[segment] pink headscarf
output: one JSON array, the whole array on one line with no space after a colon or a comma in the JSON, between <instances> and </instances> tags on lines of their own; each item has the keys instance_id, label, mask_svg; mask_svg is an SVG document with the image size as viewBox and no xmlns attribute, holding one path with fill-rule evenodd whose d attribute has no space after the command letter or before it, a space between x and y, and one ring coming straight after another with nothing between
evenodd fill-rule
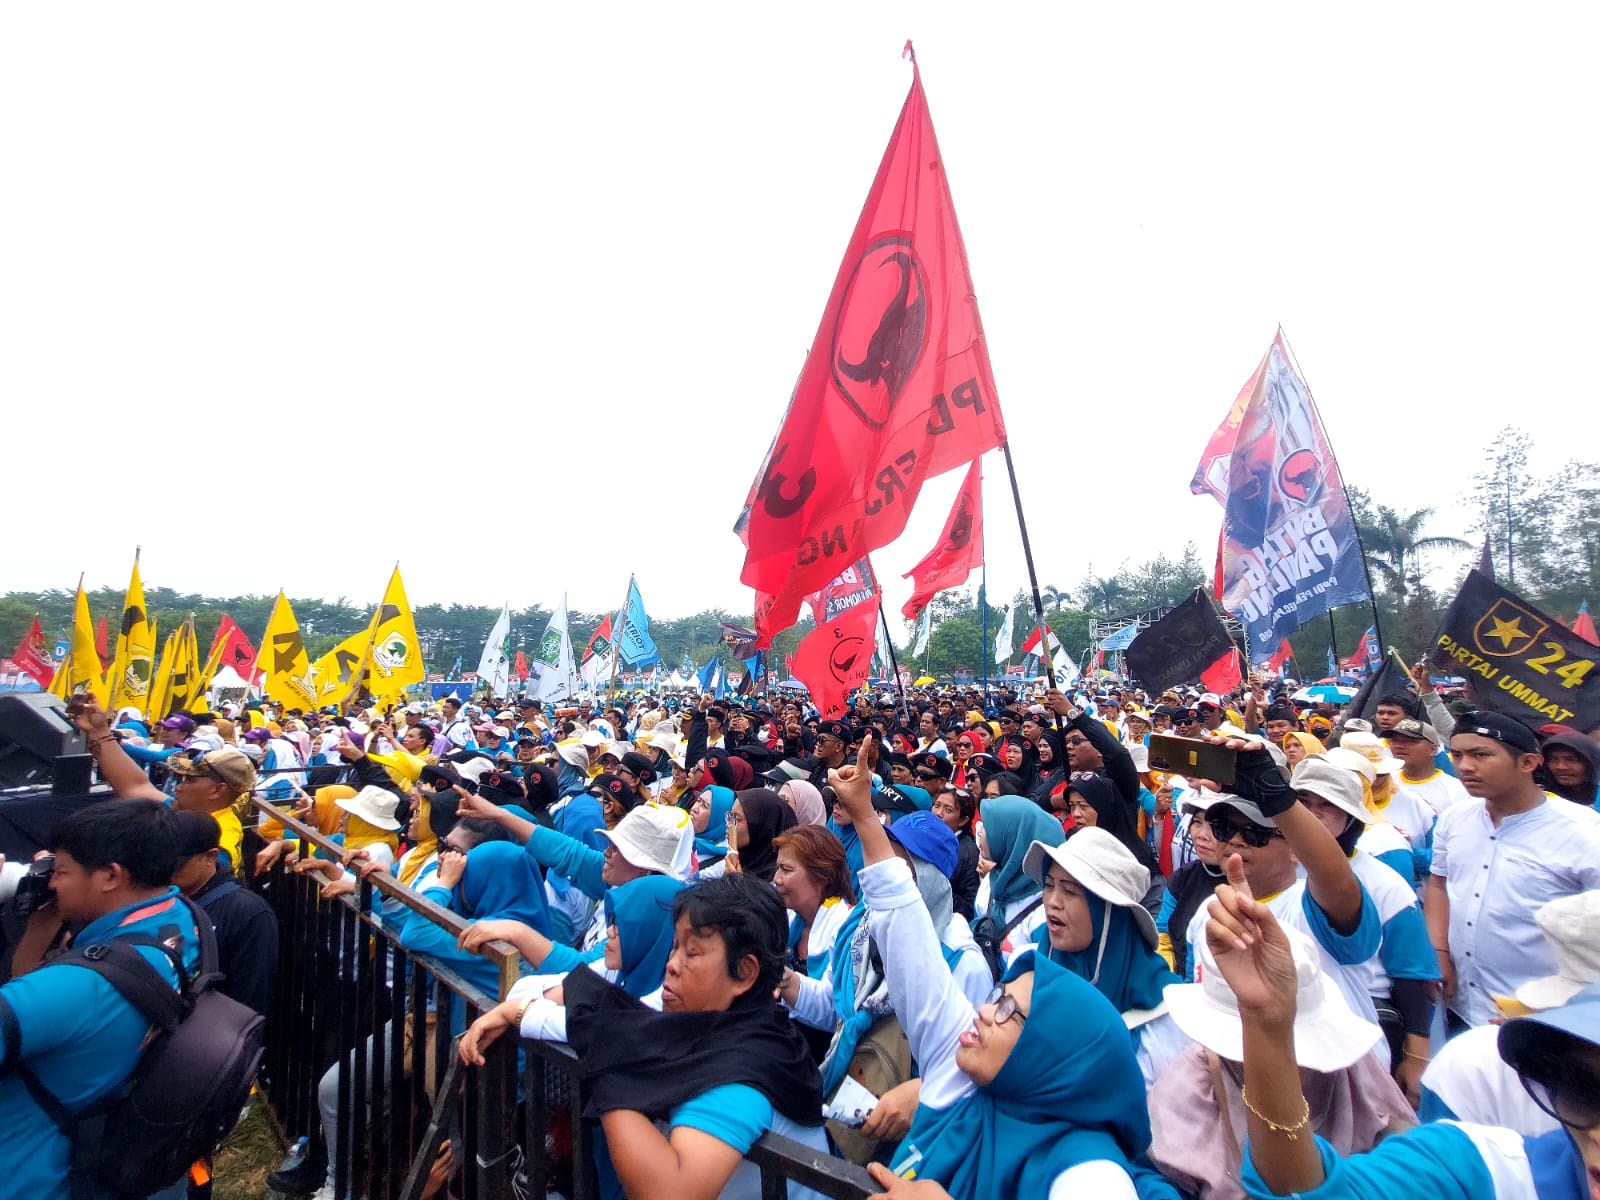
<instances>
[{"instance_id":1,"label":"pink headscarf","mask_svg":"<svg viewBox=\"0 0 1600 1200\"><path fill-rule=\"evenodd\" d=\"M826 822L827 814L819 789L807 780L789 780L779 788L780 795L787 791L786 798L796 813L798 825L822 825Z\"/></svg>"}]
</instances>

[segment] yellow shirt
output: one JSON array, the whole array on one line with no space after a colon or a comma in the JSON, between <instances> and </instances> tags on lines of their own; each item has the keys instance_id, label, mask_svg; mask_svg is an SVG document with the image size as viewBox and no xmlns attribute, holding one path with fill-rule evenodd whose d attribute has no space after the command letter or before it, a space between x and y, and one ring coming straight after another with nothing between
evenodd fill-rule
<instances>
[{"instance_id":1,"label":"yellow shirt","mask_svg":"<svg viewBox=\"0 0 1600 1200\"><path fill-rule=\"evenodd\" d=\"M235 871L241 870L243 830L241 820L230 805L211 814L218 824L221 832L219 844L223 852L227 854Z\"/></svg>"}]
</instances>

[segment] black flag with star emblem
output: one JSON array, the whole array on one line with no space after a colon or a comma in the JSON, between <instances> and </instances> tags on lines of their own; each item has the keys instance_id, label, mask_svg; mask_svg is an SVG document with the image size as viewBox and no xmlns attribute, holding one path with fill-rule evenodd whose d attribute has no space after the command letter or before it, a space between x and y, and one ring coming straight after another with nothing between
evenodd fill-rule
<instances>
[{"instance_id":1,"label":"black flag with star emblem","mask_svg":"<svg viewBox=\"0 0 1600 1200\"><path fill-rule=\"evenodd\" d=\"M1431 656L1435 665L1466 679L1466 697L1480 709L1511 715L1536 728L1549 723L1564 724L1588 732L1600 725L1600 650L1477 570L1471 571L1445 616Z\"/></svg>"}]
</instances>

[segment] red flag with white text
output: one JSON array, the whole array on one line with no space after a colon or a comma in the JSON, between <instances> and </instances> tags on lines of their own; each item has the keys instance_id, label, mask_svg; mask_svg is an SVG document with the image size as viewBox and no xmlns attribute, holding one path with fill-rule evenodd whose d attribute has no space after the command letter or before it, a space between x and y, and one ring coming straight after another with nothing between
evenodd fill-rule
<instances>
[{"instance_id":1,"label":"red flag with white text","mask_svg":"<svg viewBox=\"0 0 1600 1200\"><path fill-rule=\"evenodd\" d=\"M914 620L938 592L964 584L972 570L981 566L983 561L981 482L981 461L974 459L952 506L939 541L931 552L902 577L914 578L914 591L901 611L908 620Z\"/></svg>"},{"instance_id":2,"label":"red flag with white text","mask_svg":"<svg viewBox=\"0 0 1600 1200\"><path fill-rule=\"evenodd\" d=\"M1006 440L961 234L919 75L914 70L911 88L845 253L815 337L777 434L768 449L735 527L747 550L740 579L758 592L755 622L760 647L798 618L801 601L858 558L898 537L925 481L969 462Z\"/></svg>"},{"instance_id":3,"label":"red flag with white text","mask_svg":"<svg viewBox=\"0 0 1600 1200\"><path fill-rule=\"evenodd\" d=\"M791 660L791 672L806 685L824 718L843 712L849 695L870 677L881 596L870 562L864 557L827 584L825 588L807 598L818 626L800 642Z\"/></svg>"}]
</instances>

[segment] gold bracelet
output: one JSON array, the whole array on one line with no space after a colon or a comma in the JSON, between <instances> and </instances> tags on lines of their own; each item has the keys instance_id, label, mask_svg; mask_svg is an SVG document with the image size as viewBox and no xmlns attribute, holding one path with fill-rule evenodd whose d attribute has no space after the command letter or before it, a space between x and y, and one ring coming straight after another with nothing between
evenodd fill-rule
<instances>
[{"instance_id":1,"label":"gold bracelet","mask_svg":"<svg viewBox=\"0 0 1600 1200\"><path fill-rule=\"evenodd\" d=\"M1304 1111L1300 1119L1292 1125L1282 1125L1273 1121L1251 1105L1245 1088L1241 1085L1241 1098L1248 1111L1267 1125L1270 1130L1286 1135L1290 1141L1298 1141L1300 1132L1308 1126L1310 1117L1309 1102L1302 1096Z\"/></svg>"},{"instance_id":2,"label":"gold bracelet","mask_svg":"<svg viewBox=\"0 0 1600 1200\"><path fill-rule=\"evenodd\" d=\"M1431 1062L1431 1056L1418 1055L1408 1051L1403 1053L1405 1058L1424 1062Z\"/></svg>"},{"instance_id":3,"label":"gold bracelet","mask_svg":"<svg viewBox=\"0 0 1600 1200\"><path fill-rule=\"evenodd\" d=\"M536 993L525 998L516 1011L513 1023L513 1028L520 1033L520 1027L526 1012L538 995Z\"/></svg>"}]
</instances>

